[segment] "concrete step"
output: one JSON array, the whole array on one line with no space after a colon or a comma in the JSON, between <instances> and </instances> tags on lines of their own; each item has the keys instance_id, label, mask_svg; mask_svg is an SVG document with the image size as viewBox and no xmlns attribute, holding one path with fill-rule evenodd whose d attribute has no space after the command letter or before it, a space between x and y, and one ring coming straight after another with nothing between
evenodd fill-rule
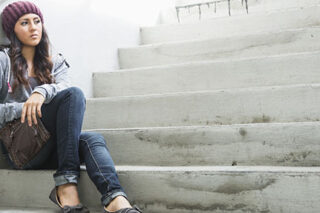
<instances>
[{"instance_id":1,"label":"concrete step","mask_svg":"<svg viewBox=\"0 0 320 213\"><path fill-rule=\"evenodd\" d=\"M230 124L253 123L319 121L320 117L319 104L320 106L320 84L303 84L301 85L275 86L204 91L176 93L153 95L130 96L103 98L95 98L87 99L87 107L85 115L83 129L114 128L147 127L181 126Z\"/></svg>"},{"instance_id":2,"label":"concrete step","mask_svg":"<svg viewBox=\"0 0 320 213\"><path fill-rule=\"evenodd\" d=\"M61 212L58 208L54 209L46 208L26 208L22 207L18 208L12 207L0 207L0 213L61 213ZM101 210L94 210L90 209L90 213L100 213L103 211Z\"/></svg>"},{"instance_id":3,"label":"concrete step","mask_svg":"<svg viewBox=\"0 0 320 213\"><path fill-rule=\"evenodd\" d=\"M288 213L317 212L320 208L320 197L318 196L320 188L320 169L316 167L247 167L232 166L228 167L116 167L121 184L127 193L130 200L146 212L155 213L169 212L174 213L199 212L236 212L240 213L251 212L279 212ZM52 175L54 171L49 170L35 171L24 171L0 170L0 177L1 183L6 183L0 185L0 206L30 206L34 208L41 207L53 207L48 198L48 194L53 184ZM82 171L78 188L81 201L89 207L99 208L100 204L98 192L86 173Z\"/></svg>"},{"instance_id":4,"label":"concrete step","mask_svg":"<svg viewBox=\"0 0 320 213\"><path fill-rule=\"evenodd\" d=\"M298 28L301 28L315 26L320 26L320 6L313 6L313 7L294 9L286 11L254 14L250 14L243 16L237 16L225 17L201 21L201 23L180 24L162 25L151 27L143 27L140 29L141 33L141 44L147 44L168 42L185 40L221 38L228 36L228 37L243 34L247 34L261 32L265 32Z\"/></svg>"},{"instance_id":5,"label":"concrete step","mask_svg":"<svg viewBox=\"0 0 320 213\"><path fill-rule=\"evenodd\" d=\"M58 207L48 198L51 190L54 186L53 176L54 170L22 170L4 169L0 169L0 179L2 184L0 186L0 207L10 212L8 208L15 212L13 209L27 208L29 212L31 207L34 211L36 208L39 212L60 212ZM85 171L82 168L81 176L78 188L80 195L79 194L81 200L86 205L91 205L92 210L96 212L102 212L102 206L100 203L100 196L98 192ZM42 210L47 209L46 211Z\"/></svg>"},{"instance_id":6,"label":"concrete step","mask_svg":"<svg viewBox=\"0 0 320 213\"><path fill-rule=\"evenodd\" d=\"M306 28L273 32L252 34L243 36L235 36L217 39L205 39L188 41L148 45L138 46L140 47L123 48L119 49L119 64L121 69L174 64L185 63L195 61L230 59L235 59L262 56L267 56L281 54L294 53L310 51L320 51L320 27L315 27L313 28Z\"/></svg>"},{"instance_id":7,"label":"concrete step","mask_svg":"<svg viewBox=\"0 0 320 213\"><path fill-rule=\"evenodd\" d=\"M278 166L320 166L320 139L319 122L294 122L290 123L270 123L211 126L188 126L166 127L140 128L100 129L90 131L99 132L104 136L113 159L116 165L137 165L160 166L188 166L197 165L208 166L212 165L227 166L235 165L244 166L250 165L253 166L261 165ZM4 165L0 168L9 168L5 161L0 161Z\"/></svg>"},{"instance_id":8,"label":"concrete step","mask_svg":"<svg viewBox=\"0 0 320 213\"><path fill-rule=\"evenodd\" d=\"M3 213L60 213L61 211L56 209L42 208L27 208L19 207L21 208L7 207L0 207L0 212Z\"/></svg>"},{"instance_id":9,"label":"concrete step","mask_svg":"<svg viewBox=\"0 0 320 213\"><path fill-rule=\"evenodd\" d=\"M161 166L188 166L197 165L208 166L212 165L229 166L234 165L245 166L249 165L254 166L259 165L282 166L320 166L320 130L319 132L320 122L293 122L291 123L269 123L213 126L189 126L167 127L139 128L107 129L91 130L101 133L105 138L112 157L116 165L138 165Z\"/></svg>"},{"instance_id":10,"label":"concrete step","mask_svg":"<svg viewBox=\"0 0 320 213\"><path fill-rule=\"evenodd\" d=\"M198 22L202 20L225 16L223 17L229 16L228 2L224 1L214 4L214 1L202 0L181 0L176 2L176 6L178 7L180 23L187 23ZM269 13L272 11L285 11L291 9L305 7L317 6L320 2L319 0L277 0L248 0L248 10L250 14L259 13ZM160 16L160 24L169 24L178 23L178 18L176 8L172 8L161 11ZM231 16L246 15L247 13L245 6L245 0L242 5L241 0L231 0L230 5L230 10ZM203 4L199 7L199 4Z\"/></svg>"},{"instance_id":11,"label":"concrete step","mask_svg":"<svg viewBox=\"0 0 320 213\"><path fill-rule=\"evenodd\" d=\"M126 96L169 93L208 90L265 86L297 84L302 83L319 83L320 75L319 69L320 65L320 52L306 52L308 53L288 54L273 56L234 60L206 61L193 62L177 65L168 65L122 70L118 70L111 72L99 72L93 73L93 93L94 97L105 97Z\"/></svg>"}]
</instances>

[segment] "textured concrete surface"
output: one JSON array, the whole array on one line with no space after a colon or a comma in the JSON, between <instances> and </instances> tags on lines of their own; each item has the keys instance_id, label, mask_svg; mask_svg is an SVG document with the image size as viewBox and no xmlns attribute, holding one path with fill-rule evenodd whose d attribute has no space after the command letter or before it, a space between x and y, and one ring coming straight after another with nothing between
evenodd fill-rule
<instances>
[{"instance_id":1,"label":"textured concrete surface","mask_svg":"<svg viewBox=\"0 0 320 213\"><path fill-rule=\"evenodd\" d=\"M0 207L0 213L61 213L61 211L57 208L52 209L48 208L26 208L22 207L18 208L10 207ZM90 213L101 213L102 211L103 210L89 209L90 211Z\"/></svg>"},{"instance_id":2,"label":"textured concrete surface","mask_svg":"<svg viewBox=\"0 0 320 213\"><path fill-rule=\"evenodd\" d=\"M320 51L320 30L319 26L314 28L310 28L289 30L284 30L275 32L261 33L215 39L196 40L181 42L147 45L136 47L119 49L119 64L122 69L131 68L184 63L195 61L217 60L226 59L238 59L250 57L264 56L311 51Z\"/></svg>"},{"instance_id":3,"label":"textured concrete surface","mask_svg":"<svg viewBox=\"0 0 320 213\"><path fill-rule=\"evenodd\" d=\"M0 206L0 213L61 213L61 211L57 208L53 209L47 208L29 208L19 207L21 208L14 207L4 207ZM90 213L100 213L103 211L101 210L95 210L89 209L90 211Z\"/></svg>"},{"instance_id":4,"label":"textured concrete surface","mask_svg":"<svg viewBox=\"0 0 320 213\"><path fill-rule=\"evenodd\" d=\"M147 44L177 41L199 39L208 39L229 37L241 34L247 34L257 32L264 32L308 27L320 25L319 18L320 20L320 6L313 6L309 7L301 8L298 9L279 12L262 13L227 17L204 20L199 23L181 24L161 25L153 27L141 27L141 44Z\"/></svg>"},{"instance_id":5,"label":"textured concrete surface","mask_svg":"<svg viewBox=\"0 0 320 213\"><path fill-rule=\"evenodd\" d=\"M320 139L319 122L301 122L297 123L270 123L234 125L210 126L172 127L122 129L92 130L102 134L105 138L112 157L116 165L148 165L163 166L222 165L226 166L237 165L241 166L248 165L297 166L320 166ZM140 154L142 149L144 154Z\"/></svg>"},{"instance_id":6,"label":"textured concrete surface","mask_svg":"<svg viewBox=\"0 0 320 213\"><path fill-rule=\"evenodd\" d=\"M189 212L282 212L298 213L305 212L312 212L316 209L320 209L320 199L318 195L320 188L320 168L298 167L245 167L228 167L117 167L120 180L129 197L131 202L136 204L147 212L155 213L170 212L176 213ZM45 206L54 207L45 195L49 193L52 186L52 171L20 171L0 170L0 181L5 184L0 184L0 206L26 206L41 207ZM80 199L84 204L99 209L99 194L85 172L82 171L79 186Z\"/></svg>"},{"instance_id":7,"label":"textured concrete surface","mask_svg":"<svg viewBox=\"0 0 320 213\"><path fill-rule=\"evenodd\" d=\"M19 212L26 213L60 213L61 211L57 209L40 208L26 208L20 207L22 208L5 207L0 207L0 212L3 213L21 213Z\"/></svg>"},{"instance_id":8,"label":"textured concrete surface","mask_svg":"<svg viewBox=\"0 0 320 213\"><path fill-rule=\"evenodd\" d=\"M207 61L189 62L178 65L172 65L156 66L148 68L141 68L121 70L117 70L113 72L98 72L93 74L94 97L104 97L127 96L168 93L194 91L223 89L278 85L285 85L303 83L319 83L320 75L319 69L320 65L320 52L306 52L304 53L295 53L278 55L265 57L255 57L248 59L244 59L212 61Z\"/></svg>"},{"instance_id":9,"label":"textured concrete surface","mask_svg":"<svg viewBox=\"0 0 320 213\"><path fill-rule=\"evenodd\" d=\"M88 99L83 128L86 129L113 128L179 126L206 125L217 125L228 124L251 123L289 122L320 121L320 84L303 84L301 85L275 86L207 91L176 93L153 95L147 95L124 97L116 97Z\"/></svg>"},{"instance_id":10,"label":"textured concrete surface","mask_svg":"<svg viewBox=\"0 0 320 213\"><path fill-rule=\"evenodd\" d=\"M152 50L146 54L144 60L153 60L152 64L164 63L166 67L151 67L147 69L133 69L119 72L120 80L109 79L120 86L126 77L128 87L119 92L123 97L112 97L88 99L83 129L89 129L103 134L116 164L116 168L121 184L127 193L132 204L137 204L144 212L155 213L187 213L191 212L246 213L250 212L271 213L316 213L320 208L320 155L319 132L320 118L320 86L318 70L319 64L319 52L297 53L318 50L319 22L320 6L276 12L208 20L200 24L186 24L148 28L142 28L143 43L198 39L192 43L184 42L140 47ZM53 213L58 208L48 200L49 192L54 186L52 170L25 171L0 169L0 210L9 211L8 206L15 207L18 213L21 208L29 207L41 211L45 208L50 208L48 212ZM82 166L81 177L78 185L81 202L98 212L102 209L99 193ZM138 91L149 90L142 81L150 78L159 78L159 80L147 82L156 87L171 77L173 81L164 86L169 90L155 89L148 93L133 93ZM136 81L129 72L141 79L138 90L131 93L125 93L133 86L129 83ZM236 44L231 42L237 38L216 40L226 36L231 37L239 34L248 35L245 39L238 39ZM280 30L287 30L270 37L261 35L254 37L257 32L274 32ZM172 66L170 60L179 61L179 56L184 64ZM131 54L131 60L138 58L140 53ZM209 37L213 43L197 40ZM179 80L182 82L177 86L167 86ZM219 57L219 62L212 62L212 56ZM195 60L209 60L211 61L193 62L192 53ZM196 70L203 78L196 79ZM221 60L230 55L233 60ZM280 56L281 51L292 54ZM255 58L238 60L243 56ZM305 31L292 28L310 28ZM164 60L164 54L171 55ZM260 55L268 55L268 57L256 57ZM149 75L144 79L139 75ZM200 82L207 85L199 87ZM151 94L157 91L161 94ZM162 73L157 75L151 72Z\"/></svg>"},{"instance_id":11,"label":"textured concrete surface","mask_svg":"<svg viewBox=\"0 0 320 213\"><path fill-rule=\"evenodd\" d=\"M49 208L54 210L59 208L49 199L50 192L54 186L53 175L55 171L51 170L11 170L0 169L0 179L2 183L0 187L0 207L5 207L9 206L17 208L19 207L40 208ZM98 211L98 210L102 211L102 206L100 203L100 197L101 197L99 193L85 171L81 171L81 177L78 185L79 195L81 200L86 205L91 205L92 210Z\"/></svg>"},{"instance_id":12,"label":"textured concrete surface","mask_svg":"<svg viewBox=\"0 0 320 213\"><path fill-rule=\"evenodd\" d=\"M222 165L226 166L237 165L241 166L246 165L299 166L320 166L320 122L301 122L293 123L268 123L214 126L193 126L146 128L103 129L91 130L100 133L104 136L113 159L116 165L146 165L163 166ZM8 168L4 162L0 160L3 165L1 168Z\"/></svg>"}]
</instances>

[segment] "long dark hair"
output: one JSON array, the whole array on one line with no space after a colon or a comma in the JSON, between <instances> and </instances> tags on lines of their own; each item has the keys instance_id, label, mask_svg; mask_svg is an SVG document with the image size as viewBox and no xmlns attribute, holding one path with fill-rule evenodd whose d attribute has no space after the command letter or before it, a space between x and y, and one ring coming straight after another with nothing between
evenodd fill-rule
<instances>
[{"instance_id":1,"label":"long dark hair","mask_svg":"<svg viewBox=\"0 0 320 213\"><path fill-rule=\"evenodd\" d=\"M43 84L52 83L55 81L51 75L51 71L53 64L51 60L50 47L50 42L46 30L42 24L42 37L39 43L35 48L35 53L33 63L34 68L34 72L38 80ZM12 42L8 45L3 45L0 47L9 47L9 53L11 64L11 70L14 76L14 82L12 86L13 92L20 83L26 87L29 85L28 79L25 78L25 74L27 71L28 66L26 61L22 54L22 48L23 44L19 40L14 32L11 32L8 39Z\"/></svg>"}]
</instances>

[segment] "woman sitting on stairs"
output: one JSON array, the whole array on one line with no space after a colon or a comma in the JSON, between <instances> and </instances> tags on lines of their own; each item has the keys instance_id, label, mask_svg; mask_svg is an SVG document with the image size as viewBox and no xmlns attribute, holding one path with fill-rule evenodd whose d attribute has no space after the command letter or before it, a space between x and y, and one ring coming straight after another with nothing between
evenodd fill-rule
<instances>
[{"instance_id":1,"label":"woman sitting on stairs","mask_svg":"<svg viewBox=\"0 0 320 213\"><path fill-rule=\"evenodd\" d=\"M55 184L49 196L50 200L59 206L62 212L89 212L88 208L80 203L77 190L77 183L80 176L80 164L85 163L88 174L102 196L101 201L104 212L131 213L141 212L138 207L130 205L126 194L120 185L113 161L106 146L106 143L102 135L92 132L81 132L86 101L82 91L78 88L69 86L67 77L69 65L61 54L51 58L48 37L43 24L43 15L36 5L27 1L18 1L5 6L1 16L3 30L10 41L9 45L2 45L0 52L0 127L1 129L7 122L20 118L22 123L27 122L29 126L37 124L37 116L41 120L51 136L49 140L36 156L22 169L57 169L53 176ZM9 164L16 169L15 165L10 159L4 145L0 142L3 152L7 157Z\"/></svg>"}]
</instances>

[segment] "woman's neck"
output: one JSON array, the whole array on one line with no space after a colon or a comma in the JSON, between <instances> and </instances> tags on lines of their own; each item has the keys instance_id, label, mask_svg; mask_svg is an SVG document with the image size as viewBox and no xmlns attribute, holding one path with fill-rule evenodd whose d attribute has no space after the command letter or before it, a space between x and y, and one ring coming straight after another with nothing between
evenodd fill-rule
<instances>
[{"instance_id":1,"label":"woman's neck","mask_svg":"<svg viewBox=\"0 0 320 213\"><path fill-rule=\"evenodd\" d=\"M27 46L23 46L22 49L22 54L26 61L28 66L28 76L34 76L33 61L35 53L35 47Z\"/></svg>"},{"instance_id":2,"label":"woman's neck","mask_svg":"<svg viewBox=\"0 0 320 213\"><path fill-rule=\"evenodd\" d=\"M35 47L27 46L23 46L22 49L22 54L28 63L29 65L29 63L33 63L33 61L35 53Z\"/></svg>"}]
</instances>

